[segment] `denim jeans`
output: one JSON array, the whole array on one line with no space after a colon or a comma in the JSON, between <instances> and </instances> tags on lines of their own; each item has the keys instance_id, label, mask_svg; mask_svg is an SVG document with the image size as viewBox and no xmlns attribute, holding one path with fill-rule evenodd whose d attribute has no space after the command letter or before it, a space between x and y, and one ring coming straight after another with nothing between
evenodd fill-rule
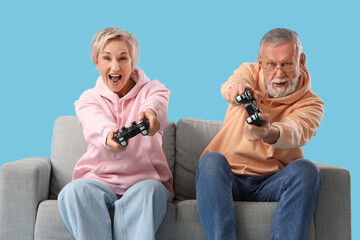
<instances>
[{"instance_id":1,"label":"denim jeans","mask_svg":"<svg viewBox=\"0 0 360 240\"><path fill-rule=\"evenodd\" d=\"M130 240L147 239L155 239L155 235L165 215L167 203L170 202L170 195L161 182L152 179L140 181L129 188L122 196L118 196L105 184L99 181L91 179L78 179L71 182L63 188L58 197L59 210L65 224L73 236L78 240L109 240L113 239L117 240L124 239ZM113 227L108 209L113 206L115 207Z\"/></svg>"},{"instance_id":2,"label":"denim jeans","mask_svg":"<svg viewBox=\"0 0 360 240\"><path fill-rule=\"evenodd\" d=\"M317 166L309 160L299 159L292 162L280 171L269 177L251 177L239 175L235 175L232 171L228 162L224 155L216 152L209 152L200 159L198 166L196 178L196 187L197 207L201 223L207 240L217 239L215 240L238 240L236 214L233 201L276 202L278 202L272 221L271 236L272 240L278 239L295 240L305 240L311 223L316 203L317 195L318 190L322 183L322 179L321 174Z\"/></svg>"}]
</instances>

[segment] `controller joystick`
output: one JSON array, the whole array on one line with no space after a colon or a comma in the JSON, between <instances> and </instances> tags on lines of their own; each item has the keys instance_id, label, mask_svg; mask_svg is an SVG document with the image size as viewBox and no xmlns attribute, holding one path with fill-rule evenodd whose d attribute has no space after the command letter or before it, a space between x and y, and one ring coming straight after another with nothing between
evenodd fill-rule
<instances>
[{"instance_id":1,"label":"controller joystick","mask_svg":"<svg viewBox=\"0 0 360 240\"><path fill-rule=\"evenodd\" d=\"M260 114L261 110L255 107L255 101L251 94L248 90L245 90L243 94L241 94L236 97L236 101L243 104L249 116L246 120L247 123L249 124L253 124L259 126L261 125L262 121Z\"/></svg>"},{"instance_id":2,"label":"controller joystick","mask_svg":"<svg viewBox=\"0 0 360 240\"><path fill-rule=\"evenodd\" d=\"M147 120L146 121L145 119L138 122L133 121L131 124L131 126L127 128L125 126L121 128L121 131L120 131L114 135L114 137L115 141L119 143L120 145L124 147L128 145L128 139L129 139L136 136L137 134L141 133L143 136L148 135L149 124Z\"/></svg>"}]
</instances>

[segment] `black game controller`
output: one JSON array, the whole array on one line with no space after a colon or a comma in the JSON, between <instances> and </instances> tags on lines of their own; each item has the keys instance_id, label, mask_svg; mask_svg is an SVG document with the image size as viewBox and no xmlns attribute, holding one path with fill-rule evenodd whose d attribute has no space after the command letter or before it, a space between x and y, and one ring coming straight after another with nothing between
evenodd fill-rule
<instances>
[{"instance_id":1,"label":"black game controller","mask_svg":"<svg viewBox=\"0 0 360 240\"><path fill-rule=\"evenodd\" d=\"M248 90L245 90L243 94L241 94L236 97L236 101L240 103L244 104L244 106L249 115L249 116L246 120L247 123L249 124L253 124L259 126L261 125L262 121L259 114L260 114L261 110L255 107L255 101L251 94Z\"/></svg>"},{"instance_id":2,"label":"black game controller","mask_svg":"<svg viewBox=\"0 0 360 240\"><path fill-rule=\"evenodd\" d=\"M132 125L128 128L124 127L121 128L121 131L120 131L114 135L114 137L115 141L119 143L121 146L125 147L128 143L128 139L129 139L135 136L140 133L144 136L148 134L149 125L148 121L144 119L138 122L133 121L131 124Z\"/></svg>"}]
</instances>

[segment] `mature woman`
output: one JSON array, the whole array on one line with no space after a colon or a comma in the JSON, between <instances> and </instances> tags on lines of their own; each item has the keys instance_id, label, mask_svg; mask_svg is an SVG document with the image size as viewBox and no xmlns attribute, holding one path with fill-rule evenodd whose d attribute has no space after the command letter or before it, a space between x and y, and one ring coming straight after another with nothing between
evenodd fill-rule
<instances>
[{"instance_id":1,"label":"mature woman","mask_svg":"<svg viewBox=\"0 0 360 240\"><path fill-rule=\"evenodd\" d=\"M73 181L66 185L59 195L58 199L60 212L66 226L76 239L94 240L107 239L155 239L155 234L166 212L166 205L173 198L172 177L162 147L162 131L166 125L167 109L170 92L157 80L150 81L143 71L135 67L139 57L139 45L134 35L116 27L99 31L94 38L91 45L91 57L100 74L95 87L84 92L75 103L76 114L82 127L85 139L89 145L87 151L78 161L73 172ZM149 123L149 132L147 136L139 134L129 140L127 146L123 147L114 140L114 135L119 131L119 127L129 127L133 121L139 121L146 119ZM113 206L115 207L113 229L108 209Z\"/></svg>"}]
</instances>

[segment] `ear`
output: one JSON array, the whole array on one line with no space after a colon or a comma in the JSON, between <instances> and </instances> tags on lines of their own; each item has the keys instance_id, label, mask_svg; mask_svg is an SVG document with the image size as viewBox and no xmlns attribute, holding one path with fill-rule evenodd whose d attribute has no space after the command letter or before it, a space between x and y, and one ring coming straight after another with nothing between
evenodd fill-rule
<instances>
[{"instance_id":1,"label":"ear","mask_svg":"<svg viewBox=\"0 0 360 240\"><path fill-rule=\"evenodd\" d=\"M262 60L260 55L258 55L258 63L261 68L262 65Z\"/></svg>"},{"instance_id":2,"label":"ear","mask_svg":"<svg viewBox=\"0 0 360 240\"><path fill-rule=\"evenodd\" d=\"M135 62L131 61L131 73L133 71L135 67L134 68L134 63Z\"/></svg>"},{"instance_id":3,"label":"ear","mask_svg":"<svg viewBox=\"0 0 360 240\"><path fill-rule=\"evenodd\" d=\"M301 69L304 68L306 60L306 58L305 53L302 53L300 57L300 65Z\"/></svg>"}]
</instances>

